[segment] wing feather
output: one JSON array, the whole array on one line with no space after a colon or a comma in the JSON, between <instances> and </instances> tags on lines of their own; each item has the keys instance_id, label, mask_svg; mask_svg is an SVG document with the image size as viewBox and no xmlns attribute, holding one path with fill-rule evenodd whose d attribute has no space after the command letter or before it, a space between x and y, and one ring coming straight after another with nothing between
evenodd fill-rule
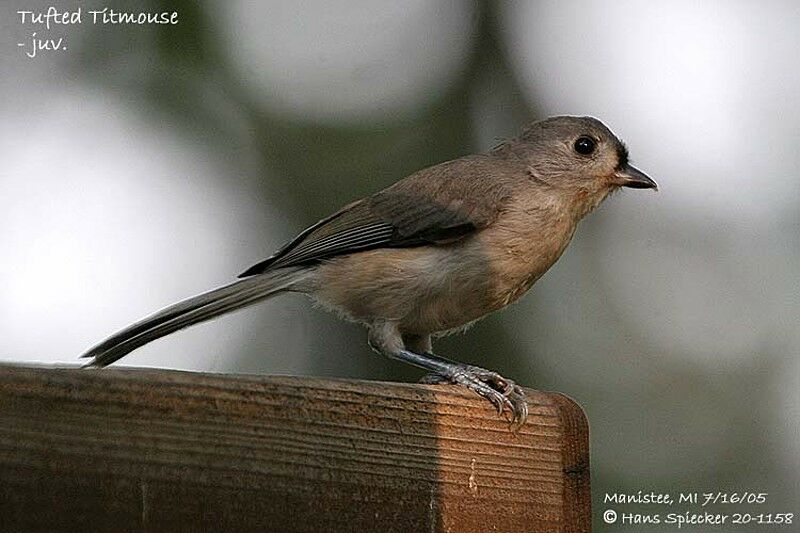
<instances>
[{"instance_id":1,"label":"wing feather","mask_svg":"<svg viewBox=\"0 0 800 533\"><path fill-rule=\"evenodd\" d=\"M385 247L393 248L441 244L455 241L485 227L493 221L507 196L497 180L485 180L485 186L479 182L485 173L491 171L477 155L435 166L417 173L374 195L353 203L327 218L308 228L270 257L247 270L240 277L255 275L274 268L314 263L328 258L364 250Z\"/></svg>"}]
</instances>

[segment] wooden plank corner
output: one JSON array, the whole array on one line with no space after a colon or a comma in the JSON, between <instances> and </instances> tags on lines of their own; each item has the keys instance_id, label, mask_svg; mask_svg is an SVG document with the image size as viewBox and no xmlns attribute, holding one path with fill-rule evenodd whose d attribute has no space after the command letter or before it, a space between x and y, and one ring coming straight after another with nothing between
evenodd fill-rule
<instances>
[{"instance_id":1,"label":"wooden plank corner","mask_svg":"<svg viewBox=\"0 0 800 533\"><path fill-rule=\"evenodd\" d=\"M291 377L237 376L125 368L94 370L0 365L0 528L4 531L45 532L72 531L156 532L179 531L430 531L589 532L590 526L588 423L579 405L561 394L527 390L531 412L527 424L515 434L485 401L457 387Z\"/></svg>"}]
</instances>

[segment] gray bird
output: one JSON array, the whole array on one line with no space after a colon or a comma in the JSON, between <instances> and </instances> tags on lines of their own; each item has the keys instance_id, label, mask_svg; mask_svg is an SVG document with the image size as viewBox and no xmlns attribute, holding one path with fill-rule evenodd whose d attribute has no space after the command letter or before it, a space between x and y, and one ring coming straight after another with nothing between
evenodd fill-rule
<instances>
[{"instance_id":1,"label":"gray bird","mask_svg":"<svg viewBox=\"0 0 800 533\"><path fill-rule=\"evenodd\" d=\"M325 307L367 328L369 345L382 355L420 367L430 373L423 381L430 383L452 383L464 386L491 401L501 414L508 408L513 423L523 424L529 412L522 389L496 372L446 359L432 353L431 337L459 330L518 299L554 264L569 243L580 220L620 187L657 189L656 182L629 164L626 146L603 124L595 118L563 116L529 124L518 138L504 142L485 154L471 155L423 169L374 194L350 204L308 228L268 258L245 271L237 282L179 302L123 329L86 352L89 367L107 366L139 347L168 334L287 291L305 293Z\"/></svg>"}]
</instances>

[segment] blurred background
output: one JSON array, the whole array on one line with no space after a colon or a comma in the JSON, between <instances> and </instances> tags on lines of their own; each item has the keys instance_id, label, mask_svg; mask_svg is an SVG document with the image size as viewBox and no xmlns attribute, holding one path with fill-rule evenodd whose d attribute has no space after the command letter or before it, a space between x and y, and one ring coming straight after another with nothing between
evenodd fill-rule
<instances>
[{"instance_id":1,"label":"blurred background","mask_svg":"<svg viewBox=\"0 0 800 533\"><path fill-rule=\"evenodd\" d=\"M595 530L614 531L599 520L604 492L719 490L770 493L758 512L796 512L800 495L800 108L800 4L791 0L690 2L600 1L489 2L412 0L260 2L51 2L3 2L0 14L0 117L0 360L75 364L77 355L110 333L172 302L224 283L323 216L422 167L491 147L533 120L556 114L589 114L603 120L628 143L635 164L658 181L661 192L626 191L611 198L584 222L563 257L521 302L476 324L466 335L439 340L437 352L497 370L528 386L567 393L585 408L591 424ZM289 295L163 339L131 354L120 364L225 372L291 374L414 381L420 373L371 353L362 330L315 309L300 296ZM178 25L92 25L86 10L104 7L125 11L178 11ZM83 25L22 25L17 10L45 11L51 4L61 11L84 7ZM63 38L66 49L26 56L33 31L40 38Z\"/></svg>"}]
</instances>

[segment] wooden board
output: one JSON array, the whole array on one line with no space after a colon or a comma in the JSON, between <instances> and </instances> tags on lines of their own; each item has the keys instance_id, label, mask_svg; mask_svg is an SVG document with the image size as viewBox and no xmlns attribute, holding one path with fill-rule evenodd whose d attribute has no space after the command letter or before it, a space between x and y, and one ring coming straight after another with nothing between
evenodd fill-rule
<instances>
[{"instance_id":1,"label":"wooden board","mask_svg":"<svg viewBox=\"0 0 800 533\"><path fill-rule=\"evenodd\" d=\"M528 390L531 411L527 424L516 433L481 399L457 387L288 377L235 376L138 369L77 370L40 367L0 366L0 530L26 532L92 531L135 532L199 531L330 531L389 532L437 531L582 532L590 531L590 508L587 422L580 408L564 395Z\"/></svg>"}]
</instances>

